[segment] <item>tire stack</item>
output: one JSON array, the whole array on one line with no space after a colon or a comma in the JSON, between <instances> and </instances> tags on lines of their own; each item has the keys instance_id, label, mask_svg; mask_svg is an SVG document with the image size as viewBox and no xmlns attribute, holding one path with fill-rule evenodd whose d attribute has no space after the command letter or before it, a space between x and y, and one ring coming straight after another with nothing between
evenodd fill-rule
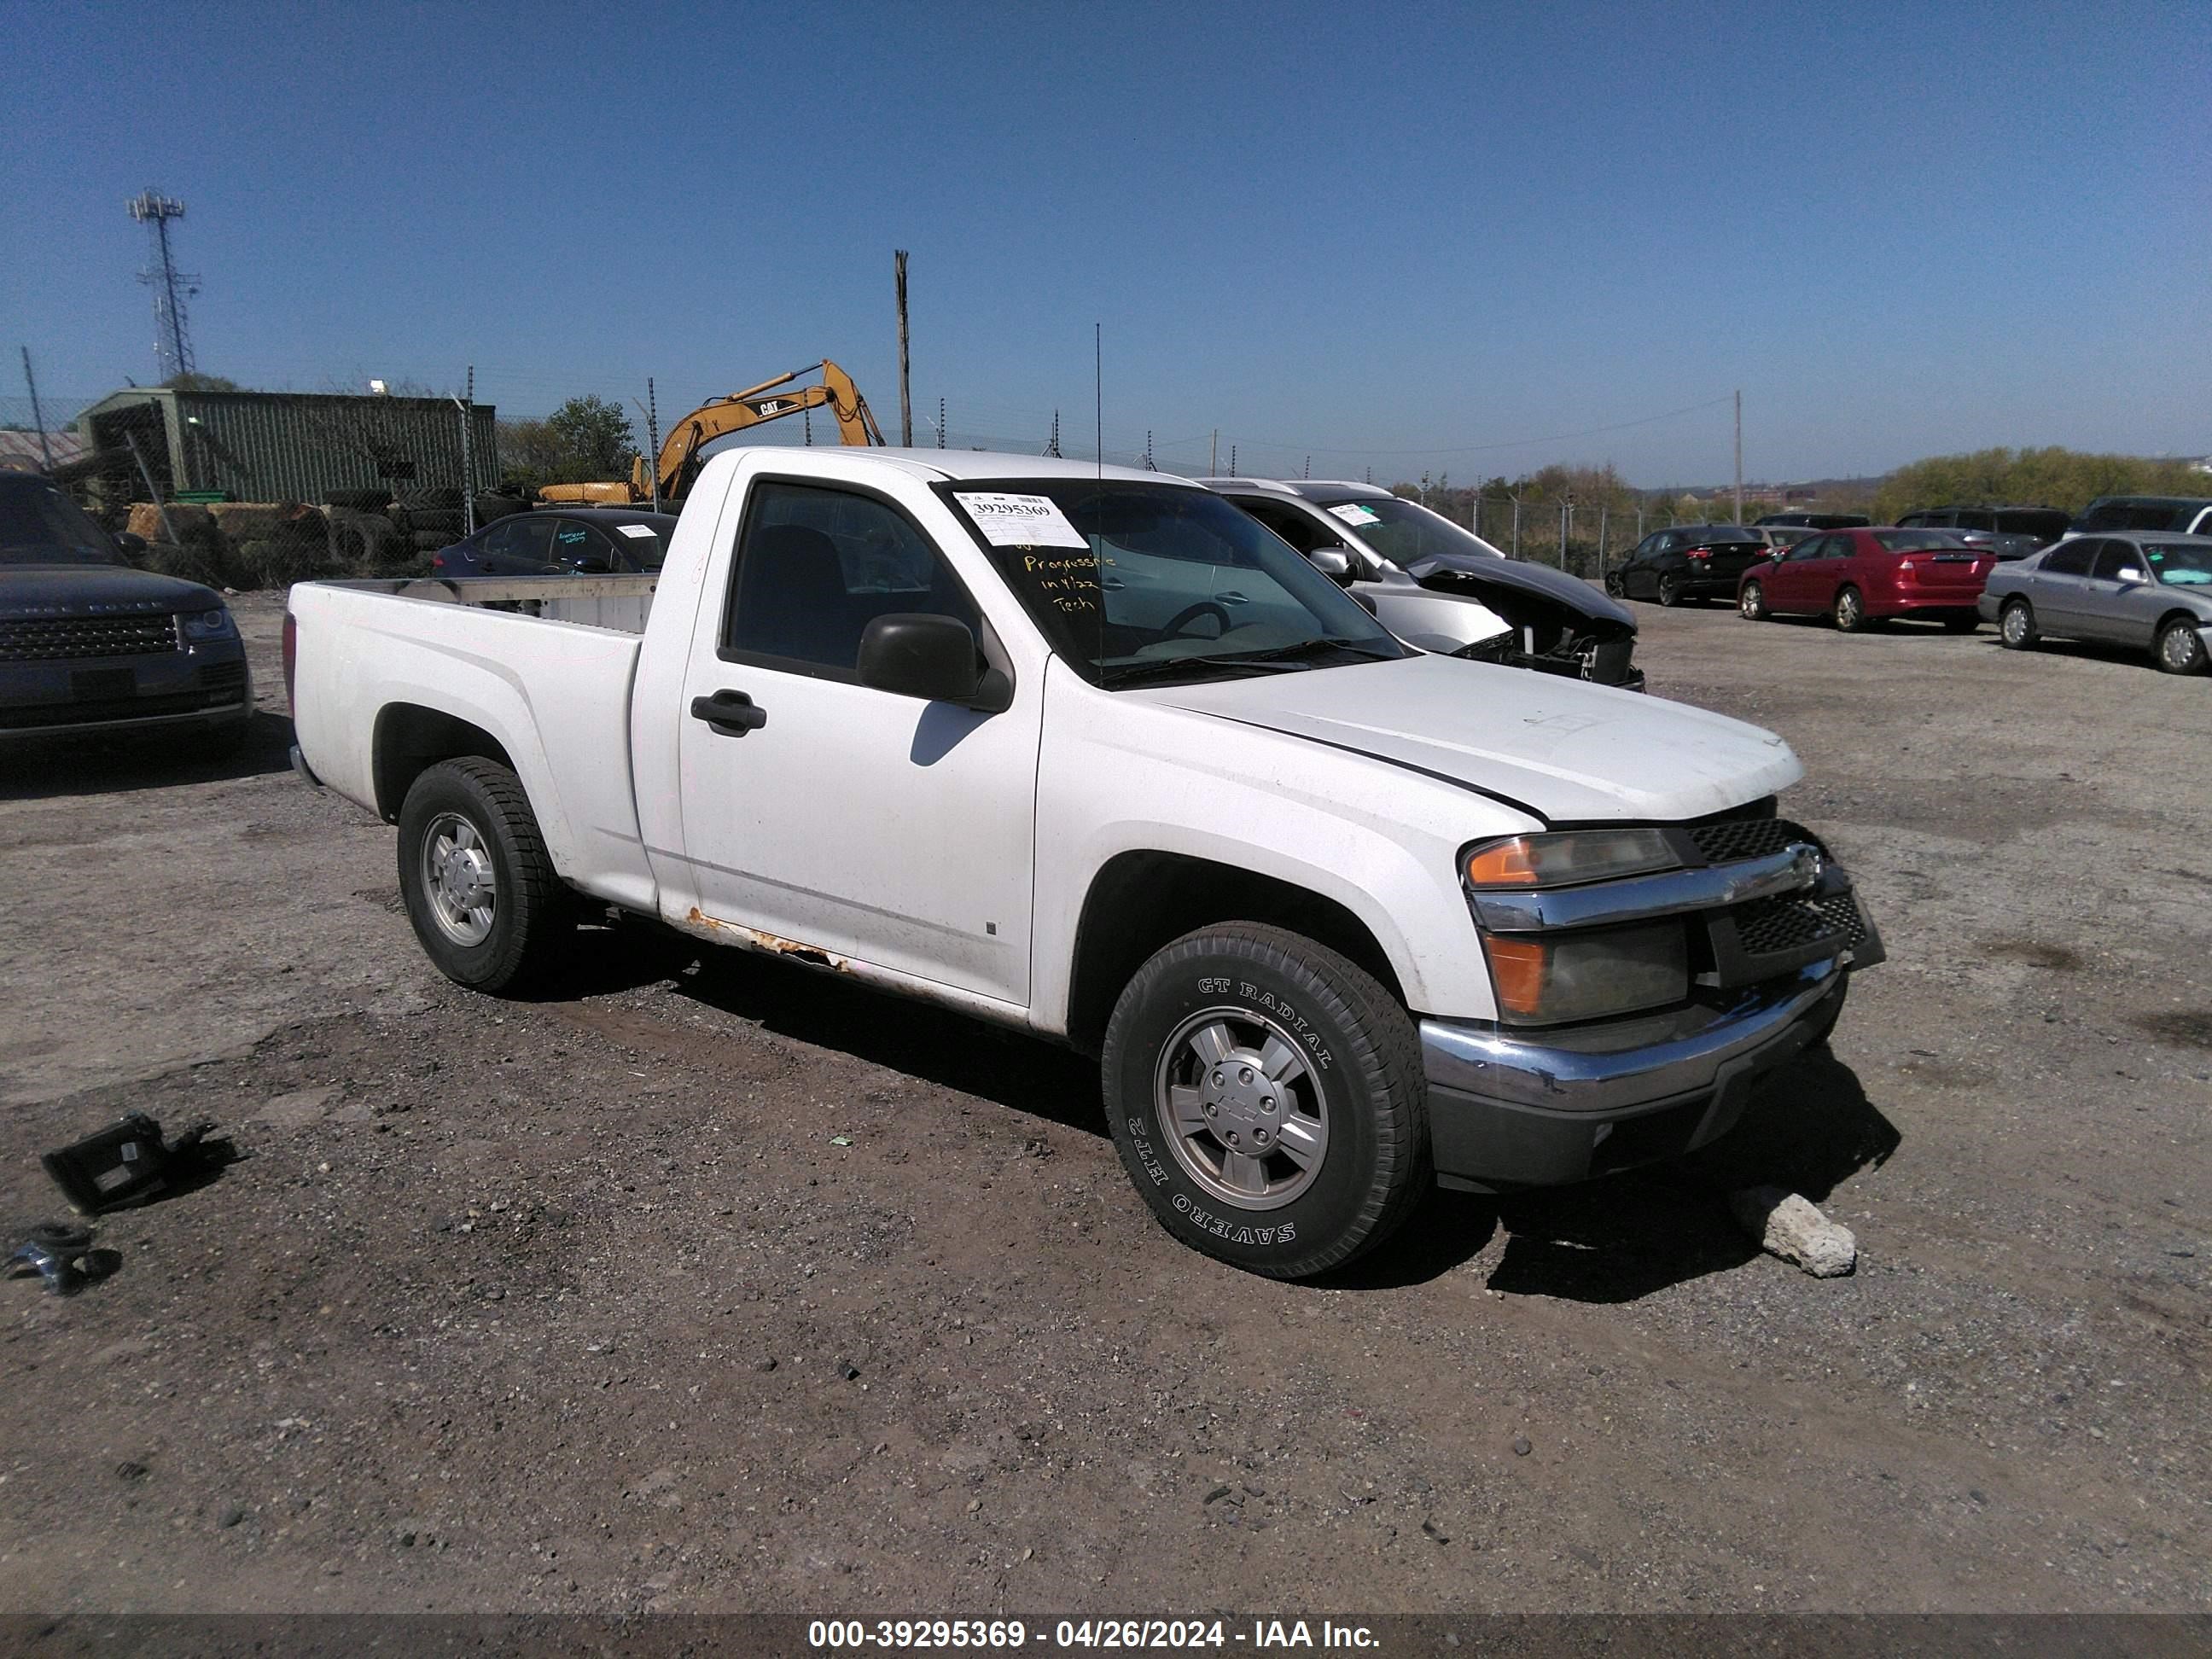
<instances>
[{"instance_id":1,"label":"tire stack","mask_svg":"<svg viewBox=\"0 0 2212 1659\"><path fill-rule=\"evenodd\" d=\"M405 538L412 552L434 552L459 540L466 529L463 492L456 488L441 487L409 490L398 495L389 514L396 532Z\"/></svg>"}]
</instances>

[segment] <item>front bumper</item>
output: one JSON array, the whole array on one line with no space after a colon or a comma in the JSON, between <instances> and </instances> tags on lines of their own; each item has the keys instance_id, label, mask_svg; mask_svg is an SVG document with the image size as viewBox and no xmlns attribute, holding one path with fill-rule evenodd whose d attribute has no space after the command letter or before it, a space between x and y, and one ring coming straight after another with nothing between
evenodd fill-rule
<instances>
[{"instance_id":1,"label":"front bumper","mask_svg":"<svg viewBox=\"0 0 2212 1659\"><path fill-rule=\"evenodd\" d=\"M123 657L0 663L0 738L10 738L183 726L206 729L246 720L252 712L252 676L241 641L228 639L179 650Z\"/></svg>"},{"instance_id":2,"label":"front bumper","mask_svg":"<svg viewBox=\"0 0 2212 1659\"><path fill-rule=\"evenodd\" d=\"M1434 1159L1442 1185L1488 1191L1568 1183L1686 1152L1721 1136L1741 1118L1757 1080L1826 1035L1848 994L1849 953L1808 965L1786 979L1751 988L1723 1009L1701 1009L1594 1028L1580 1040L1567 1033L1532 1034L1486 1022L1425 1019L1420 1024Z\"/></svg>"}]
</instances>

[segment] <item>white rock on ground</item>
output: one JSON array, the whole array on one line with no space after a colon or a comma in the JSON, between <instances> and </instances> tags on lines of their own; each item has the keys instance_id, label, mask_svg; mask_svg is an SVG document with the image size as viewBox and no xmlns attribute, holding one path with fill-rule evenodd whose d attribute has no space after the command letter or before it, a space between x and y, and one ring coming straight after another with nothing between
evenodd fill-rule
<instances>
[{"instance_id":1,"label":"white rock on ground","mask_svg":"<svg viewBox=\"0 0 2212 1659\"><path fill-rule=\"evenodd\" d=\"M1753 1187L1734 1192L1729 1200L1732 1211L1747 1232L1767 1251L1819 1278L1850 1274L1856 1264L1856 1241L1851 1231L1828 1218L1805 1197L1775 1187Z\"/></svg>"}]
</instances>

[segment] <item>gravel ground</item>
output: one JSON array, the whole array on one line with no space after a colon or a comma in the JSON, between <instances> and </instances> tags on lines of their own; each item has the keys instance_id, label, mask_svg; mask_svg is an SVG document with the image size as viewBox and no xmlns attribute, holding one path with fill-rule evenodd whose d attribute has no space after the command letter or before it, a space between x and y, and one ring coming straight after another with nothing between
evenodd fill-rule
<instances>
[{"instance_id":1,"label":"gravel ground","mask_svg":"<svg viewBox=\"0 0 2212 1659\"><path fill-rule=\"evenodd\" d=\"M391 831L287 773L274 601L241 599L265 709L246 754L217 769L146 749L0 757L2 1218L15 1227L58 1211L33 1156L134 1107L174 1123L212 1115L246 1157L208 1186L101 1224L115 1271L74 1300L1 1286L0 1609L726 1610L976 1616L1002 1611L2207 1610L2207 1107L2212 1101L2212 883L2199 850L2212 789L2211 688L2113 654L2056 647L2028 656L1907 626L1867 636L1640 606L1653 689L1782 731L1809 769L1788 809L1832 833L1883 926L1892 961L1862 981L1832 1044L1778 1073L1745 1128L1692 1163L1503 1202L1440 1194L1391 1248L1319 1287L1252 1279L1179 1248L1151 1224L1105 1140L1092 1073L1066 1054L827 978L623 924L596 934L558 998L505 1005L461 994L431 972L399 911ZM1856 1275L1818 1282L1754 1251L1721 1195L1753 1180L1796 1187L1858 1234Z\"/></svg>"}]
</instances>

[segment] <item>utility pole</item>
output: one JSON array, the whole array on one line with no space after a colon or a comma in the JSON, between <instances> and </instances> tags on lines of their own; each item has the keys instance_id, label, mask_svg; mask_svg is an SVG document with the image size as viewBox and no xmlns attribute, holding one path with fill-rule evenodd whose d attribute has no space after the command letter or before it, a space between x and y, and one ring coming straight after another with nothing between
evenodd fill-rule
<instances>
[{"instance_id":1,"label":"utility pole","mask_svg":"<svg viewBox=\"0 0 2212 1659\"><path fill-rule=\"evenodd\" d=\"M662 510L659 471L659 443L657 428L657 396L654 378L648 375L647 408L648 443L647 451L652 510L657 513Z\"/></svg>"},{"instance_id":2,"label":"utility pole","mask_svg":"<svg viewBox=\"0 0 2212 1659\"><path fill-rule=\"evenodd\" d=\"M23 368L33 416L33 424L37 428L44 467L51 473L52 460L27 344L21 348Z\"/></svg>"},{"instance_id":3,"label":"utility pole","mask_svg":"<svg viewBox=\"0 0 2212 1659\"><path fill-rule=\"evenodd\" d=\"M133 219L149 226L157 264L139 272L139 282L155 289L157 330L156 356L164 382L193 372L195 367L186 330L185 301L199 291L198 278L176 270L167 229L169 221L185 216L186 205L149 187L127 204Z\"/></svg>"},{"instance_id":4,"label":"utility pole","mask_svg":"<svg viewBox=\"0 0 2212 1659\"><path fill-rule=\"evenodd\" d=\"M1741 526L1743 521L1743 484L1741 436L1741 394L1739 388L1735 394L1735 472L1734 501L1735 523Z\"/></svg>"},{"instance_id":5,"label":"utility pole","mask_svg":"<svg viewBox=\"0 0 2212 1659\"><path fill-rule=\"evenodd\" d=\"M907 280L908 252L904 250L895 250L895 276L899 355L902 447L912 447L912 419L909 384L908 300Z\"/></svg>"},{"instance_id":6,"label":"utility pole","mask_svg":"<svg viewBox=\"0 0 2212 1659\"><path fill-rule=\"evenodd\" d=\"M938 422L938 447L941 449L946 447L945 427L946 411L946 403L945 398L939 397L939 414Z\"/></svg>"},{"instance_id":7,"label":"utility pole","mask_svg":"<svg viewBox=\"0 0 2212 1659\"><path fill-rule=\"evenodd\" d=\"M454 400L459 412L463 483L463 507L465 518L465 535L473 536L477 528L475 507L476 481L473 467L472 434L473 365L468 367L465 398Z\"/></svg>"},{"instance_id":8,"label":"utility pole","mask_svg":"<svg viewBox=\"0 0 2212 1659\"><path fill-rule=\"evenodd\" d=\"M1210 448L1208 477L1218 477L1218 428L1213 429Z\"/></svg>"}]
</instances>

